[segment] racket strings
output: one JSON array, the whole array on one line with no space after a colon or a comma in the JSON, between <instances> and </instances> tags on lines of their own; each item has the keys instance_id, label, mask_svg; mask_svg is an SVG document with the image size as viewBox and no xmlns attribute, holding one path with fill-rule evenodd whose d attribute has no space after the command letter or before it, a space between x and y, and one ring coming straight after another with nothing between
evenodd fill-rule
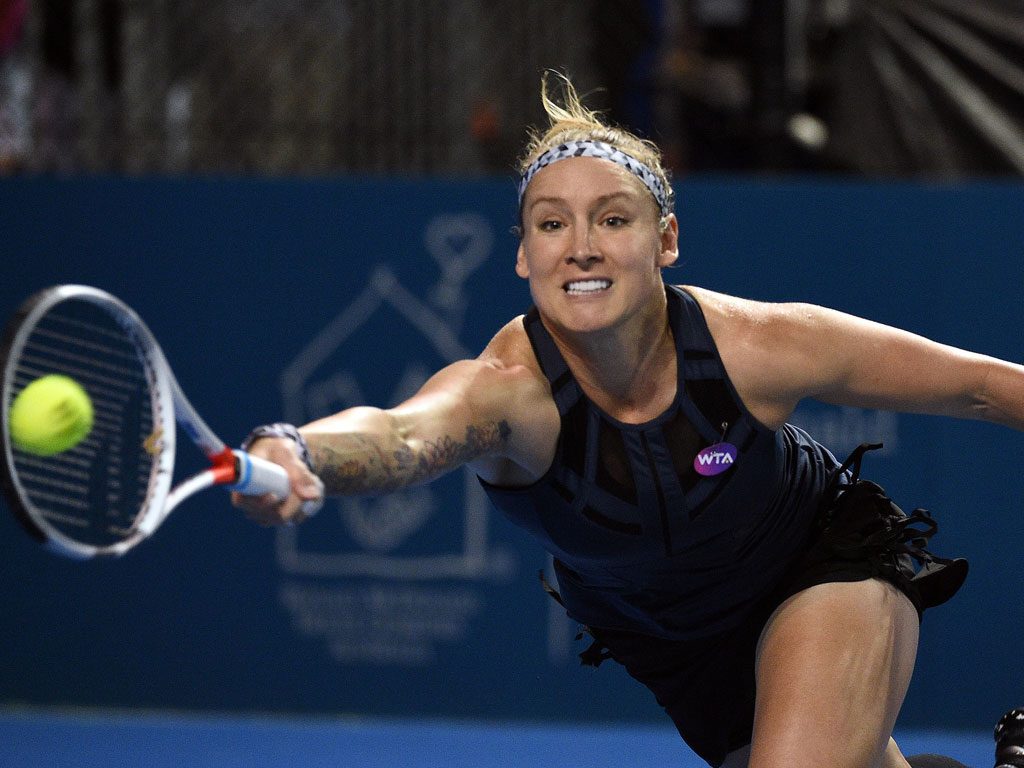
<instances>
[{"instance_id":1,"label":"racket strings","mask_svg":"<svg viewBox=\"0 0 1024 768\"><path fill-rule=\"evenodd\" d=\"M70 539L94 546L107 546L128 536L145 507L155 480L159 437L154 438L154 418L150 382L152 378L134 342L110 313L88 301L72 300L60 302L43 315L28 334L14 368L12 396L38 377L56 373L72 377L87 390L94 407L94 428L76 447L45 458L15 450L13 466L24 495L33 512Z\"/></svg>"}]
</instances>

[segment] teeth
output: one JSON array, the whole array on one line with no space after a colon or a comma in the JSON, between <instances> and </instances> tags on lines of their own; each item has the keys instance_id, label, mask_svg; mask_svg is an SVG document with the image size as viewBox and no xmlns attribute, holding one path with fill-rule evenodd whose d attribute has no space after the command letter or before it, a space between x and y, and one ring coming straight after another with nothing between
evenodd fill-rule
<instances>
[{"instance_id":1,"label":"teeth","mask_svg":"<svg viewBox=\"0 0 1024 768\"><path fill-rule=\"evenodd\" d=\"M580 295L599 291L607 289L611 284L610 280L597 279L569 282L565 288L567 293L575 295Z\"/></svg>"}]
</instances>

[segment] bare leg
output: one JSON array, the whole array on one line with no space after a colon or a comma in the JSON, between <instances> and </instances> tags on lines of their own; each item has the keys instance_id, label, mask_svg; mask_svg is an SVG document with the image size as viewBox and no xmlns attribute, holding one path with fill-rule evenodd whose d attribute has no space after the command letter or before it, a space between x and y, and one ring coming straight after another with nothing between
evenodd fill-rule
<instances>
[{"instance_id":1,"label":"bare leg","mask_svg":"<svg viewBox=\"0 0 1024 768\"><path fill-rule=\"evenodd\" d=\"M885 768L911 768L900 751L895 741L890 737L882 765ZM748 768L751 748L747 746L728 754L721 768Z\"/></svg>"},{"instance_id":2,"label":"bare leg","mask_svg":"<svg viewBox=\"0 0 1024 768\"><path fill-rule=\"evenodd\" d=\"M907 768L907 764L890 735L912 675L918 640L918 617L910 601L890 584L872 579L857 582L821 584L799 593L780 606L766 624L757 653L757 701L749 768Z\"/></svg>"}]
</instances>

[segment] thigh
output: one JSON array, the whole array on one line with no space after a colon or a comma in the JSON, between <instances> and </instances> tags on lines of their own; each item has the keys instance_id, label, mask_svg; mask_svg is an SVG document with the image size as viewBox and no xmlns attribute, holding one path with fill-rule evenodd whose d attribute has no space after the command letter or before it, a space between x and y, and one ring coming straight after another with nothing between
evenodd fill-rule
<instances>
[{"instance_id":1,"label":"thigh","mask_svg":"<svg viewBox=\"0 0 1024 768\"><path fill-rule=\"evenodd\" d=\"M859 581L818 584L793 595L776 610L766 624L756 654L757 696L749 765L753 768L790 768L830 766L837 768L873 768L901 764L902 758L889 745L891 732L911 678L916 655L919 625L918 613L908 598L892 585L875 578Z\"/></svg>"}]
</instances>

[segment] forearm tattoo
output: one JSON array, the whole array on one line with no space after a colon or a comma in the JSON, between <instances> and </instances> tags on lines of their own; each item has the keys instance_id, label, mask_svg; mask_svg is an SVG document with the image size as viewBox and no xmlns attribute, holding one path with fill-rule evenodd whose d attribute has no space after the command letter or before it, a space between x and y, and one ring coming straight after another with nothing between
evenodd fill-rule
<instances>
[{"instance_id":1,"label":"forearm tattoo","mask_svg":"<svg viewBox=\"0 0 1024 768\"><path fill-rule=\"evenodd\" d=\"M416 451L403 444L399 449L385 450L374 437L357 434L331 435L330 445L310 444L310 450L315 470L323 482L327 495L369 495L384 494L437 477L505 444L511 434L511 427L505 420L478 425L469 425L461 439L451 435L443 435L435 441L426 441Z\"/></svg>"}]
</instances>

